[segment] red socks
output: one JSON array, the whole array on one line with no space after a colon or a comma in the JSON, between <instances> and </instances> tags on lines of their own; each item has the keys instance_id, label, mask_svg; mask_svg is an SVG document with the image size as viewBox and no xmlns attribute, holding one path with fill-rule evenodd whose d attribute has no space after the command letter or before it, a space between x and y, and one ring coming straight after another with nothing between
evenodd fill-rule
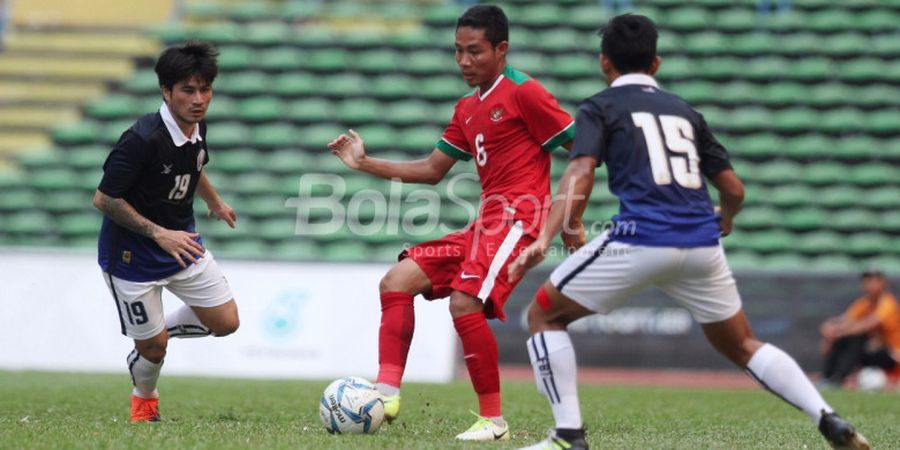
<instances>
[{"instance_id":1,"label":"red socks","mask_svg":"<svg viewBox=\"0 0 900 450\"><path fill-rule=\"evenodd\" d=\"M454 319L454 325L462 342L465 362L474 388L479 398L480 415L486 417L502 417L501 406L497 343L484 315L481 311L459 317Z\"/></svg>"},{"instance_id":2,"label":"red socks","mask_svg":"<svg viewBox=\"0 0 900 450\"><path fill-rule=\"evenodd\" d=\"M413 296L405 292L381 292L382 317L379 332L379 371L377 382L400 388L415 325L415 320L413 302Z\"/></svg>"}]
</instances>

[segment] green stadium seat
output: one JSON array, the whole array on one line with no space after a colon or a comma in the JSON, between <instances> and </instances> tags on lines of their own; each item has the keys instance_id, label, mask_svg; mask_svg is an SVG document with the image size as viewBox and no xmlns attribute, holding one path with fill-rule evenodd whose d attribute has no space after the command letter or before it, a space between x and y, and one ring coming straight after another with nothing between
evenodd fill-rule
<instances>
[{"instance_id":1,"label":"green stadium seat","mask_svg":"<svg viewBox=\"0 0 900 450\"><path fill-rule=\"evenodd\" d=\"M548 52L571 51L577 49L586 48L583 32L571 29L563 28L551 29L540 32L540 39L535 43L535 47L543 51Z\"/></svg>"},{"instance_id":2,"label":"green stadium seat","mask_svg":"<svg viewBox=\"0 0 900 450\"><path fill-rule=\"evenodd\" d=\"M229 241L218 243L216 250L216 255L222 259L266 259L270 253L271 247L262 241L250 238L252 239L246 239Z\"/></svg>"},{"instance_id":3,"label":"green stadium seat","mask_svg":"<svg viewBox=\"0 0 900 450\"><path fill-rule=\"evenodd\" d=\"M853 259L842 255L826 255L817 257L812 260L812 268L821 271L828 271L840 273L846 273L856 269L857 265Z\"/></svg>"},{"instance_id":4,"label":"green stadium seat","mask_svg":"<svg viewBox=\"0 0 900 450\"><path fill-rule=\"evenodd\" d=\"M215 95L208 108L206 118L210 121L232 120L237 117L238 103L234 98L224 95ZM146 101L147 106L150 106L160 101L157 98L154 102ZM146 108L145 111L152 111L153 109Z\"/></svg>"},{"instance_id":5,"label":"green stadium seat","mask_svg":"<svg viewBox=\"0 0 900 450\"><path fill-rule=\"evenodd\" d=\"M334 109L331 101L324 98L306 98L292 102L286 107L285 117L293 121L304 123L319 122L329 120L334 117Z\"/></svg>"},{"instance_id":6,"label":"green stadium seat","mask_svg":"<svg viewBox=\"0 0 900 450\"><path fill-rule=\"evenodd\" d=\"M804 101L816 105L837 105L850 103L854 101L853 98L857 90L841 83L825 83L814 86L811 95L809 92L805 93ZM833 124L829 124L829 128L840 129ZM825 120L829 121L829 116L826 116Z\"/></svg>"},{"instance_id":7,"label":"green stadium seat","mask_svg":"<svg viewBox=\"0 0 900 450\"><path fill-rule=\"evenodd\" d=\"M758 270L762 268L763 260L758 254L750 251L733 251L727 253L727 257L729 265L732 269L737 271L750 270Z\"/></svg>"},{"instance_id":8,"label":"green stadium seat","mask_svg":"<svg viewBox=\"0 0 900 450\"><path fill-rule=\"evenodd\" d=\"M864 191L851 185L841 184L831 184L833 185L821 188L817 191L817 195L810 200L822 206L832 208L842 208L858 206L864 194Z\"/></svg>"},{"instance_id":9,"label":"green stadium seat","mask_svg":"<svg viewBox=\"0 0 900 450\"><path fill-rule=\"evenodd\" d=\"M791 253L779 253L764 257L762 265L766 270L777 271L803 271L811 269L811 259L807 258Z\"/></svg>"},{"instance_id":10,"label":"green stadium seat","mask_svg":"<svg viewBox=\"0 0 900 450\"><path fill-rule=\"evenodd\" d=\"M834 138L819 134L804 134L789 139L784 148L784 154L787 156L800 159L805 158L816 158L828 153L834 146Z\"/></svg>"},{"instance_id":11,"label":"green stadium seat","mask_svg":"<svg viewBox=\"0 0 900 450\"><path fill-rule=\"evenodd\" d=\"M77 188L78 176L75 172L65 168L54 169L50 168L41 170L35 169L30 172L29 181L30 186L36 189L47 191L62 190Z\"/></svg>"},{"instance_id":12,"label":"green stadium seat","mask_svg":"<svg viewBox=\"0 0 900 450\"><path fill-rule=\"evenodd\" d=\"M257 156L263 158L261 165L269 172L281 175L298 175L305 171L309 170L314 165L315 157L306 151L298 149L284 149L282 150L275 150L267 154Z\"/></svg>"},{"instance_id":13,"label":"green stadium seat","mask_svg":"<svg viewBox=\"0 0 900 450\"><path fill-rule=\"evenodd\" d=\"M240 35L240 39L255 45L261 46L282 44L291 40L291 29L289 24L279 21L277 22L252 22L246 25ZM254 2L246 3L248 6L256 4Z\"/></svg>"},{"instance_id":14,"label":"green stadium seat","mask_svg":"<svg viewBox=\"0 0 900 450\"><path fill-rule=\"evenodd\" d=\"M779 184L787 180L794 179L798 173L801 173L803 169L801 165L791 161L774 160L770 162L757 165L756 169L753 174L745 172L747 176L757 180L769 183Z\"/></svg>"},{"instance_id":15,"label":"green stadium seat","mask_svg":"<svg viewBox=\"0 0 900 450\"><path fill-rule=\"evenodd\" d=\"M660 68L659 76L665 79L675 79L691 77L695 77L698 72L698 68L693 61L689 58L678 56L672 56L667 58L661 63ZM594 69L599 76L599 68L596 64Z\"/></svg>"},{"instance_id":16,"label":"green stadium seat","mask_svg":"<svg viewBox=\"0 0 900 450\"><path fill-rule=\"evenodd\" d=\"M697 30L706 28L708 23L714 23L715 19L709 11L705 9L694 7L683 7L669 12L667 20L660 23L664 26L670 27L679 30Z\"/></svg>"},{"instance_id":17,"label":"green stadium seat","mask_svg":"<svg viewBox=\"0 0 900 450\"><path fill-rule=\"evenodd\" d=\"M435 111L431 104L420 100L405 100L391 103L381 110L383 120L393 125L412 125L431 120L436 117Z\"/></svg>"},{"instance_id":18,"label":"green stadium seat","mask_svg":"<svg viewBox=\"0 0 900 450\"><path fill-rule=\"evenodd\" d=\"M434 101L443 100L457 99L465 95L468 91L468 89L460 78L455 76L436 76L423 79L418 83L418 95L426 99Z\"/></svg>"},{"instance_id":19,"label":"green stadium seat","mask_svg":"<svg viewBox=\"0 0 900 450\"><path fill-rule=\"evenodd\" d=\"M760 107L744 107L732 110L728 123L730 129L743 130L767 129L771 122L771 115L768 109Z\"/></svg>"},{"instance_id":20,"label":"green stadium seat","mask_svg":"<svg viewBox=\"0 0 900 450\"><path fill-rule=\"evenodd\" d=\"M878 110L871 112L861 118L861 122L858 128L873 133L896 133L898 126L900 114L897 107Z\"/></svg>"},{"instance_id":21,"label":"green stadium seat","mask_svg":"<svg viewBox=\"0 0 900 450\"><path fill-rule=\"evenodd\" d=\"M369 250L366 245L358 242L340 242L324 246L320 254L320 258L325 261L334 262L362 262L369 259Z\"/></svg>"},{"instance_id":22,"label":"green stadium seat","mask_svg":"<svg viewBox=\"0 0 900 450\"><path fill-rule=\"evenodd\" d=\"M840 79L852 82L859 82L880 79L885 75L890 68L882 59L862 57L845 61L842 65L840 70L836 74Z\"/></svg>"},{"instance_id":23,"label":"green stadium seat","mask_svg":"<svg viewBox=\"0 0 900 450\"><path fill-rule=\"evenodd\" d=\"M245 146L250 142L250 129L241 122L214 122L209 124L208 134L208 138L215 142L215 148L233 148ZM215 156L211 156L211 161L214 161Z\"/></svg>"},{"instance_id":24,"label":"green stadium seat","mask_svg":"<svg viewBox=\"0 0 900 450\"><path fill-rule=\"evenodd\" d=\"M683 41L684 52L695 54L716 54L720 53L725 49L729 48L730 40L727 36L721 33L713 31L707 31L688 35Z\"/></svg>"},{"instance_id":25,"label":"green stadium seat","mask_svg":"<svg viewBox=\"0 0 900 450\"><path fill-rule=\"evenodd\" d=\"M31 212L21 212L9 214L5 219L4 231L13 235L26 236L51 236L55 231L55 222L51 215L44 212L33 211Z\"/></svg>"},{"instance_id":26,"label":"green stadium seat","mask_svg":"<svg viewBox=\"0 0 900 450\"><path fill-rule=\"evenodd\" d=\"M834 64L831 59L815 57L807 57L796 61L788 66L790 70L785 74L791 77L800 80L818 80L830 78L835 71ZM817 41L815 45L821 45L821 41ZM846 67L842 66L841 73Z\"/></svg>"},{"instance_id":27,"label":"green stadium seat","mask_svg":"<svg viewBox=\"0 0 900 450\"><path fill-rule=\"evenodd\" d=\"M241 95L260 94L265 93L267 88L271 82L269 75L265 73L257 71L247 71L243 72L235 72L225 73L216 80L216 89L231 95Z\"/></svg>"},{"instance_id":28,"label":"green stadium seat","mask_svg":"<svg viewBox=\"0 0 900 450\"><path fill-rule=\"evenodd\" d=\"M565 18L563 10L559 7L551 3L540 4L536 3L531 6L523 7L518 13L516 21L530 27L539 27L544 28L551 27L563 22Z\"/></svg>"},{"instance_id":29,"label":"green stadium seat","mask_svg":"<svg viewBox=\"0 0 900 450\"><path fill-rule=\"evenodd\" d=\"M237 117L246 122L255 123L275 121L282 117L286 111L286 106L282 100L276 97L268 96L254 96L239 103L237 110Z\"/></svg>"},{"instance_id":30,"label":"green stadium seat","mask_svg":"<svg viewBox=\"0 0 900 450\"><path fill-rule=\"evenodd\" d=\"M157 74L151 69L136 71L132 76L132 77L123 83L123 87L130 92L137 93L160 93L160 88Z\"/></svg>"},{"instance_id":31,"label":"green stadium seat","mask_svg":"<svg viewBox=\"0 0 900 450\"><path fill-rule=\"evenodd\" d=\"M89 192L69 190L60 190L58 191L49 191L43 195L40 207L45 210L52 213L64 213L80 211L84 211L86 207L91 207L92 203L93 193ZM95 184L99 184L99 180L96 180Z\"/></svg>"},{"instance_id":32,"label":"green stadium seat","mask_svg":"<svg viewBox=\"0 0 900 450\"><path fill-rule=\"evenodd\" d=\"M528 74L535 74L544 72L548 66L549 62L545 55L539 52L521 51L517 51L509 57L510 65Z\"/></svg>"},{"instance_id":33,"label":"green stadium seat","mask_svg":"<svg viewBox=\"0 0 900 450\"><path fill-rule=\"evenodd\" d=\"M264 124L253 127L250 137L250 142L253 147L264 148L281 148L291 146L301 140L298 130L292 125L288 123L268 122Z\"/></svg>"},{"instance_id":34,"label":"green stadium seat","mask_svg":"<svg viewBox=\"0 0 900 450\"><path fill-rule=\"evenodd\" d=\"M774 114L774 120L770 121L770 126L775 129L787 132L798 131L812 129L816 129L819 124L819 115L817 111L813 109L802 107L792 107L779 111Z\"/></svg>"},{"instance_id":35,"label":"green stadium seat","mask_svg":"<svg viewBox=\"0 0 900 450\"><path fill-rule=\"evenodd\" d=\"M319 79L313 75L308 73L292 71L294 72L273 76L270 88L273 94L289 97L294 97L314 94L319 91Z\"/></svg>"},{"instance_id":36,"label":"green stadium seat","mask_svg":"<svg viewBox=\"0 0 900 450\"><path fill-rule=\"evenodd\" d=\"M687 75L696 77L698 73L702 73L704 78L713 79L717 79L734 78L749 71L743 59L732 57L723 57L719 56L695 60L696 64ZM768 67L772 67L776 70L780 70L776 61L772 58L765 58L752 66L758 70L763 70Z\"/></svg>"},{"instance_id":37,"label":"green stadium seat","mask_svg":"<svg viewBox=\"0 0 900 450\"><path fill-rule=\"evenodd\" d=\"M849 11L836 9L826 9L816 12L808 12L807 15L808 20L807 24L811 29L822 32L832 32L839 30L846 29L851 26L856 19L855 14Z\"/></svg>"},{"instance_id":38,"label":"green stadium seat","mask_svg":"<svg viewBox=\"0 0 900 450\"><path fill-rule=\"evenodd\" d=\"M260 221L255 229L257 236L262 239L276 244L293 238L297 235L296 230L297 221L295 217L281 217Z\"/></svg>"},{"instance_id":39,"label":"green stadium seat","mask_svg":"<svg viewBox=\"0 0 900 450\"><path fill-rule=\"evenodd\" d=\"M235 23L225 22L213 22L195 28L188 31L188 36L192 38L212 42L216 44L233 43L243 39L244 33L243 27Z\"/></svg>"},{"instance_id":40,"label":"green stadium seat","mask_svg":"<svg viewBox=\"0 0 900 450\"><path fill-rule=\"evenodd\" d=\"M887 165L878 163L868 163L855 166L849 170L848 179L855 184L862 186L876 186L894 183L897 181L899 174L897 168L891 165Z\"/></svg>"},{"instance_id":41,"label":"green stadium seat","mask_svg":"<svg viewBox=\"0 0 900 450\"><path fill-rule=\"evenodd\" d=\"M267 194L271 193L277 179L271 175L260 173L247 173L235 176L230 178L227 184L232 191L242 195L252 195ZM224 185L224 182L219 185Z\"/></svg>"},{"instance_id":42,"label":"green stadium seat","mask_svg":"<svg viewBox=\"0 0 900 450\"><path fill-rule=\"evenodd\" d=\"M383 115L382 105L377 101L369 99L355 99L353 100L346 100L336 106L335 111L335 118L343 124L353 124L368 123L377 121Z\"/></svg>"},{"instance_id":43,"label":"green stadium seat","mask_svg":"<svg viewBox=\"0 0 900 450\"><path fill-rule=\"evenodd\" d=\"M851 254L856 255L872 255L880 253L885 249L892 245L892 239L883 234L874 232L867 232L865 233L857 233L850 236L846 241L847 245L845 250Z\"/></svg>"},{"instance_id":44,"label":"green stadium seat","mask_svg":"<svg viewBox=\"0 0 900 450\"><path fill-rule=\"evenodd\" d=\"M65 164L64 153L59 150L52 150L27 152L20 155L17 159L18 164L22 166L28 171L49 169L52 168L64 168Z\"/></svg>"},{"instance_id":45,"label":"green stadium seat","mask_svg":"<svg viewBox=\"0 0 900 450\"><path fill-rule=\"evenodd\" d=\"M383 50L364 51L356 53L352 63L352 67L362 72L381 73L392 71L398 67L402 67L405 62L403 56L398 52L394 50L388 50Z\"/></svg>"},{"instance_id":46,"label":"green stadium seat","mask_svg":"<svg viewBox=\"0 0 900 450\"><path fill-rule=\"evenodd\" d=\"M319 247L312 241L303 237L295 236L288 240L283 240L273 245L272 249L268 255L279 260L290 261L316 261L321 259Z\"/></svg>"},{"instance_id":47,"label":"green stadium seat","mask_svg":"<svg viewBox=\"0 0 900 450\"><path fill-rule=\"evenodd\" d=\"M322 148L324 152L326 145L341 134L347 131L344 127L333 124L319 124L321 125L307 126L297 130L296 139L295 143L299 145L315 152ZM329 157L336 159L329 154Z\"/></svg>"},{"instance_id":48,"label":"green stadium seat","mask_svg":"<svg viewBox=\"0 0 900 450\"><path fill-rule=\"evenodd\" d=\"M793 82L774 82L762 87L762 100L771 104L788 104L803 103L807 102L810 97L809 86Z\"/></svg>"},{"instance_id":49,"label":"green stadium seat","mask_svg":"<svg viewBox=\"0 0 900 450\"><path fill-rule=\"evenodd\" d=\"M750 207L744 208L735 220L736 226L740 229L764 229L778 226L782 219L782 214L776 209L769 206L760 206L756 207Z\"/></svg>"},{"instance_id":50,"label":"green stadium seat","mask_svg":"<svg viewBox=\"0 0 900 450\"><path fill-rule=\"evenodd\" d=\"M278 12L276 5L265 2L241 2L232 5L227 14L232 18L242 21L256 21L262 19L271 18L276 16Z\"/></svg>"},{"instance_id":51,"label":"green stadium seat","mask_svg":"<svg viewBox=\"0 0 900 450\"><path fill-rule=\"evenodd\" d=\"M855 232L867 229L871 226L877 224L879 219L878 215L868 210L860 208L849 209L834 211L829 221L823 225L828 226L836 230L848 232Z\"/></svg>"},{"instance_id":52,"label":"green stadium seat","mask_svg":"<svg viewBox=\"0 0 900 450\"><path fill-rule=\"evenodd\" d=\"M592 58L588 58L583 55L564 54L559 56L554 57L551 64L548 68L549 72L555 76L564 78L585 77L589 77L598 75L600 71L598 63Z\"/></svg>"},{"instance_id":53,"label":"green stadium seat","mask_svg":"<svg viewBox=\"0 0 900 450\"><path fill-rule=\"evenodd\" d=\"M113 94L91 103L86 106L85 112L92 117L100 119L116 119L124 117L133 117L143 112L139 110L140 106L131 95Z\"/></svg>"},{"instance_id":54,"label":"green stadium seat","mask_svg":"<svg viewBox=\"0 0 900 450\"><path fill-rule=\"evenodd\" d=\"M861 54L865 54L869 45L869 38L861 33L851 32L846 33L839 33L830 35L825 41L825 44L820 47L820 52L838 57L847 56L855 56Z\"/></svg>"},{"instance_id":55,"label":"green stadium seat","mask_svg":"<svg viewBox=\"0 0 900 450\"><path fill-rule=\"evenodd\" d=\"M750 30L758 26L757 17L754 11L743 8L739 8L735 7L719 11L716 16L716 27L730 32Z\"/></svg>"},{"instance_id":56,"label":"green stadium seat","mask_svg":"<svg viewBox=\"0 0 900 450\"><path fill-rule=\"evenodd\" d=\"M783 208L806 205L810 198L816 195L814 190L806 184L788 184L779 186L769 190L768 195L768 199L769 203Z\"/></svg>"},{"instance_id":57,"label":"green stadium seat","mask_svg":"<svg viewBox=\"0 0 900 450\"><path fill-rule=\"evenodd\" d=\"M430 50L409 51L405 56L404 61L404 70L412 74L445 73L453 72L456 70L454 58L452 53L444 51Z\"/></svg>"},{"instance_id":58,"label":"green stadium seat","mask_svg":"<svg viewBox=\"0 0 900 450\"><path fill-rule=\"evenodd\" d=\"M346 98L367 95L367 79L361 75L357 74L348 73L346 74L328 76L321 87L321 94L337 97Z\"/></svg>"},{"instance_id":59,"label":"green stadium seat","mask_svg":"<svg viewBox=\"0 0 900 450\"><path fill-rule=\"evenodd\" d=\"M874 227L888 233L893 233L895 236L900 230L900 211L894 210L882 212L877 218L877 222L873 223Z\"/></svg>"},{"instance_id":60,"label":"green stadium seat","mask_svg":"<svg viewBox=\"0 0 900 450\"><path fill-rule=\"evenodd\" d=\"M565 22L575 28L583 30L595 30L600 28L603 24L607 23L611 15L596 4L590 4L588 5L579 5L567 8L568 12Z\"/></svg>"},{"instance_id":61,"label":"green stadium seat","mask_svg":"<svg viewBox=\"0 0 900 450\"><path fill-rule=\"evenodd\" d=\"M821 116L818 128L829 132L852 131L858 130L864 127L867 121L866 115L860 110L855 108L845 107L826 111Z\"/></svg>"},{"instance_id":62,"label":"green stadium seat","mask_svg":"<svg viewBox=\"0 0 900 450\"><path fill-rule=\"evenodd\" d=\"M62 236L67 238L86 237L90 237L96 240L101 226L103 216L98 212L82 212L65 215L59 218L57 227L58 231Z\"/></svg>"},{"instance_id":63,"label":"green stadium seat","mask_svg":"<svg viewBox=\"0 0 900 450\"><path fill-rule=\"evenodd\" d=\"M746 246L753 251L760 253L769 253L783 251L791 248L796 240L795 234L784 231L777 230L775 231L768 231L755 233L746 239Z\"/></svg>"},{"instance_id":64,"label":"green stadium seat","mask_svg":"<svg viewBox=\"0 0 900 450\"><path fill-rule=\"evenodd\" d=\"M443 129L435 126L420 126L405 129L400 135L396 143L398 148L404 150L419 152L423 155L429 153L433 149L443 133Z\"/></svg>"},{"instance_id":65,"label":"green stadium seat","mask_svg":"<svg viewBox=\"0 0 900 450\"><path fill-rule=\"evenodd\" d=\"M326 50L317 50L308 52L305 59L307 69L317 72L339 72L345 70L351 62L351 55L346 51L338 49L330 49Z\"/></svg>"},{"instance_id":66,"label":"green stadium seat","mask_svg":"<svg viewBox=\"0 0 900 450\"><path fill-rule=\"evenodd\" d=\"M259 52L256 56L256 65L270 71L281 71L292 70L302 68L305 64L305 55L301 50L291 47L278 47Z\"/></svg>"},{"instance_id":67,"label":"green stadium seat","mask_svg":"<svg viewBox=\"0 0 900 450\"><path fill-rule=\"evenodd\" d=\"M823 210L816 208L808 207L802 208L787 211L784 215L782 225L790 230L812 230L821 227L828 219L828 214Z\"/></svg>"},{"instance_id":68,"label":"green stadium seat","mask_svg":"<svg viewBox=\"0 0 900 450\"><path fill-rule=\"evenodd\" d=\"M370 124L355 130L361 135L365 142L367 150L376 150L376 151L394 148L399 136L397 130L389 126L374 124Z\"/></svg>"},{"instance_id":69,"label":"green stadium seat","mask_svg":"<svg viewBox=\"0 0 900 450\"><path fill-rule=\"evenodd\" d=\"M796 241L794 248L799 251L805 254L824 255L828 255L836 253L841 253L844 249L844 235L831 231L815 231L810 233L806 233L800 236Z\"/></svg>"},{"instance_id":70,"label":"green stadium seat","mask_svg":"<svg viewBox=\"0 0 900 450\"><path fill-rule=\"evenodd\" d=\"M384 99L397 99L413 97L418 95L416 87L416 80L406 75L396 74L398 75L386 75L371 79L369 83L369 93L376 97Z\"/></svg>"},{"instance_id":71,"label":"green stadium seat","mask_svg":"<svg viewBox=\"0 0 900 450\"><path fill-rule=\"evenodd\" d=\"M885 34L883 35L878 35L871 38L868 50L870 54L875 54L875 55L892 57L900 52L900 40L898 40L894 34Z\"/></svg>"},{"instance_id":72,"label":"green stadium seat","mask_svg":"<svg viewBox=\"0 0 900 450\"><path fill-rule=\"evenodd\" d=\"M868 189L863 196L859 197L859 203L874 209L887 210L896 208L900 209L900 184L893 186L883 186L872 189Z\"/></svg>"},{"instance_id":73,"label":"green stadium seat","mask_svg":"<svg viewBox=\"0 0 900 450\"><path fill-rule=\"evenodd\" d=\"M236 149L234 150L219 152L211 157L211 163L216 170L228 173L245 173L255 171L266 167L260 163L260 156L258 152L250 149Z\"/></svg>"},{"instance_id":74,"label":"green stadium seat","mask_svg":"<svg viewBox=\"0 0 900 450\"><path fill-rule=\"evenodd\" d=\"M220 54L217 60L220 70L226 71L243 70L253 67L254 60L257 55L255 51L248 46L238 45L229 45L219 48Z\"/></svg>"},{"instance_id":75,"label":"green stadium seat","mask_svg":"<svg viewBox=\"0 0 900 450\"><path fill-rule=\"evenodd\" d=\"M29 189L13 189L7 188L0 191L0 209L3 213L2 217L14 212L21 212L40 208L42 203L41 199L42 197L37 191Z\"/></svg>"},{"instance_id":76,"label":"green stadium seat","mask_svg":"<svg viewBox=\"0 0 900 450\"><path fill-rule=\"evenodd\" d=\"M843 182L846 178L846 166L836 162L816 162L806 166L804 172L800 174L800 179L808 184L816 186L821 185L828 185Z\"/></svg>"},{"instance_id":77,"label":"green stadium seat","mask_svg":"<svg viewBox=\"0 0 900 450\"><path fill-rule=\"evenodd\" d=\"M725 144L729 151L741 157L772 157L784 154L785 140L779 135L772 133L757 133L744 138L734 145Z\"/></svg>"},{"instance_id":78,"label":"green stadium seat","mask_svg":"<svg viewBox=\"0 0 900 450\"><path fill-rule=\"evenodd\" d=\"M425 23L436 25L454 25L462 11L459 7L448 4L446 5L430 7L426 11L424 17Z\"/></svg>"},{"instance_id":79,"label":"green stadium seat","mask_svg":"<svg viewBox=\"0 0 900 450\"><path fill-rule=\"evenodd\" d=\"M88 144L96 142L100 135L100 127L96 122L83 120L74 124L55 128L52 131L52 137L57 143L69 145L76 144Z\"/></svg>"},{"instance_id":80,"label":"green stadium seat","mask_svg":"<svg viewBox=\"0 0 900 450\"><path fill-rule=\"evenodd\" d=\"M873 157L884 154L884 142L871 136L857 135L845 137L836 142L832 139L832 145L826 146L833 155L851 159L857 159Z\"/></svg>"}]
</instances>

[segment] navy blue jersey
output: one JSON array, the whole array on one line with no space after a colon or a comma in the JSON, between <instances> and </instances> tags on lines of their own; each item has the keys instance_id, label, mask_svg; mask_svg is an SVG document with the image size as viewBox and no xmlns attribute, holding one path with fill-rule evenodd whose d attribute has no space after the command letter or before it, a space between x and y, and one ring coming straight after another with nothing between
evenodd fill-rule
<instances>
[{"instance_id":1,"label":"navy blue jersey","mask_svg":"<svg viewBox=\"0 0 900 450\"><path fill-rule=\"evenodd\" d=\"M206 125L202 121L192 140L185 138L177 128L168 111L164 111L170 123L168 125L160 112L143 116L121 136L103 165L104 174L98 190L111 197L124 199L143 217L167 229L195 232L193 197L203 166L209 161L205 139ZM102 269L116 277L135 282L153 281L168 277L182 270L178 262L151 239L132 232L104 216L99 236L98 259ZM174 141L171 133L178 133Z\"/></svg>"},{"instance_id":2,"label":"navy blue jersey","mask_svg":"<svg viewBox=\"0 0 900 450\"><path fill-rule=\"evenodd\" d=\"M719 216L715 213L704 179L731 167L726 150L714 137L703 117L681 98L659 89L651 76L630 74L619 78L613 85L581 103L576 118L576 133L571 154L572 158L587 155L606 165L609 176L609 190L620 199L620 211L612 220L616 224L610 240L650 246L693 247L717 245L720 237Z\"/></svg>"}]
</instances>

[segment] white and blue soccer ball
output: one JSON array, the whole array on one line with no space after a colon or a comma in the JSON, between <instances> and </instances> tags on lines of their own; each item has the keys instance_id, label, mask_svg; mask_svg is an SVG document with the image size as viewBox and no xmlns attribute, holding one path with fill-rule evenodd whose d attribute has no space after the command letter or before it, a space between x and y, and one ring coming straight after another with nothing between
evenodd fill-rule
<instances>
[{"instance_id":1,"label":"white and blue soccer ball","mask_svg":"<svg viewBox=\"0 0 900 450\"><path fill-rule=\"evenodd\" d=\"M329 433L336 434L371 434L376 432L384 420L384 406L381 394L376 390L374 385L363 378L350 376L333 381L325 390L321 398L319 408L320 417Z\"/></svg>"},{"instance_id":2,"label":"white and blue soccer ball","mask_svg":"<svg viewBox=\"0 0 900 450\"><path fill-rule=\"evenodd\" d=\"M887 385L888 379L886 374L881 368L875 367L864 367L859 372L857 378L857 386L860 391L876 391L883 390Z\"/></svg>"}]
</instances>

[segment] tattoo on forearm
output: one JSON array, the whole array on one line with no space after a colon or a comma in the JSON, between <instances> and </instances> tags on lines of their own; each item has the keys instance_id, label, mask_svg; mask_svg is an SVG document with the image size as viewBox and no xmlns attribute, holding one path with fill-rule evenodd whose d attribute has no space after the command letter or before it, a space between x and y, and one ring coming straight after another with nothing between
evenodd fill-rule
<instances>
[{"instance_id":1,"label":"tattoo on forearm","mask_svg":"<svg viewBox=\"0 0 900 450\"><path fill-rule=\"evenodd\" d=\"M134 232L146 237L151 238L159 226L142 216L129 204L123 199L119 199L103 196L101 203L103 212L112 220L116 223Z\"/></svg>"}]
</instances>

